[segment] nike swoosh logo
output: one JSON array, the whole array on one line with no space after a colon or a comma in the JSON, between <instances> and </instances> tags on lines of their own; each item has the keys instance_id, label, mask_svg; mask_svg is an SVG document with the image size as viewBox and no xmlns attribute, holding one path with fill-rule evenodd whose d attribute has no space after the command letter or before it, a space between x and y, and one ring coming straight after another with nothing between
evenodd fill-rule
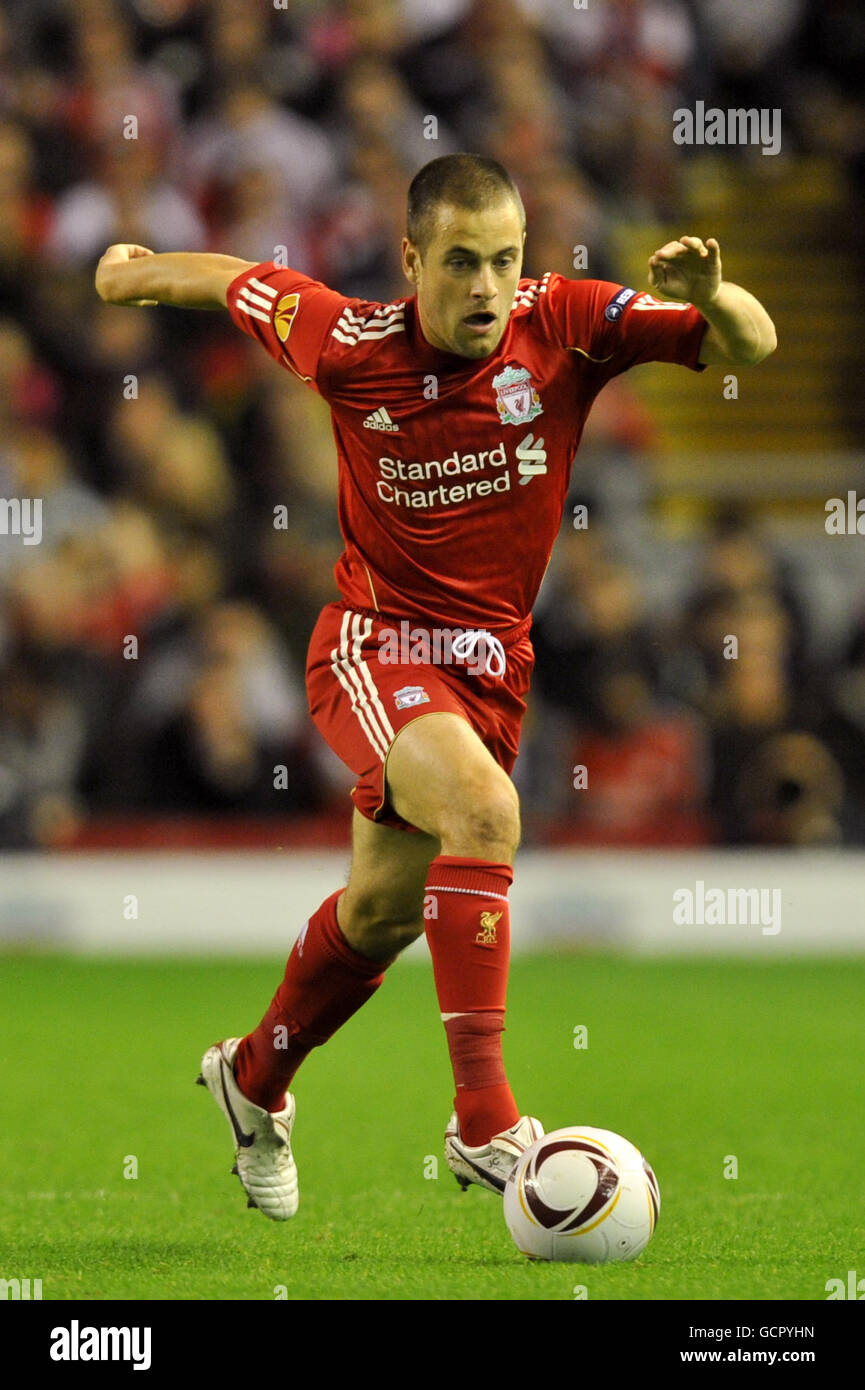
<instances>
[{"instance_id":1,"label":"nike swoosh logo","mask_svg":"<svg viewBox=\"0 0 865 1390\"><path fill-rule=\"evenodd\" d=\"M243 1147L249 1147L253 1144L255 1137L255 1131L248 1134L244 1132L237 1119L232 1108L225 1083L223 1067L225 1063L221 1058L220 1079L227 1110L238 1144Z\"/></svg>"},{"instance_id":2,"label":"nike swoosh logo","mask_svg":"<svg viewBox=\"0 0 865 1390\"><path fill-rule=\"evenodd\" d=\"M472 1161L463 1150L457 1149L461 1159L480 1176L495 1186L497 1190L503 1193L505 1188L506 1180L489 1171Z\"/></svg>"}]
</instances>

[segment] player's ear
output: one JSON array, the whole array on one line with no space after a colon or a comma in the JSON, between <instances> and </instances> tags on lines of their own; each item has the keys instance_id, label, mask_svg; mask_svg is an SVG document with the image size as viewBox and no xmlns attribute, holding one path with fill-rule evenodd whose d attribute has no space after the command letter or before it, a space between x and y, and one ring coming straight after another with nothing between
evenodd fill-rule
<instances>
[{"instance_id":1,"label":"player's ear","mask_svg":"<svg viewBox=\"0 0 865 1390\"><path fill-rule=\"evenodd\" d=\"M418 250L407 237L403 237L401 247L402 267L407 279L413 284L417 284L420 262L420 256Z\"/></svg>"}]
</instances>

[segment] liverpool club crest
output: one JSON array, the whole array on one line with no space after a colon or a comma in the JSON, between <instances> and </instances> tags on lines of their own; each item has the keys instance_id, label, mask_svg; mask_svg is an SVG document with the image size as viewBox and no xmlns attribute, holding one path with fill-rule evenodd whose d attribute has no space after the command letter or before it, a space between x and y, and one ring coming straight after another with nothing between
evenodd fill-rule
<instances>
[{"instance_id":1,"label":"liverpool club crest","mask_svg":"<svg viewBox=\"0 0 865 1390\"><path fill-rule=\"evenodd\" d=\"M520 425L530 421L544 411L537 391L532 384L531 373L525 368L508 365L503 371L493 378L492 384L496 392L498 413L502 424Z\"/></svg>"}]
</instances>

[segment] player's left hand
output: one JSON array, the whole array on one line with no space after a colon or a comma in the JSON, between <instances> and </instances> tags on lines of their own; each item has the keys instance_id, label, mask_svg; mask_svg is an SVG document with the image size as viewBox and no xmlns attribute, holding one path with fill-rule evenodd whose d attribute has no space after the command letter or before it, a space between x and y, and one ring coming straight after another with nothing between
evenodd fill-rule
<instances>
[{"instance_id":1,"label":"player's left hand","mask_svg":"<svg viewBox=\"0 0 865 1390\"><path fill-rule=\"evenodd\" d=\"M669 242L649 258L649 284L660 297L686 301L698 307L710 304L718 294L722 277L719 242L713 237L704 242L697 236L683 236L678 240Z\"/></svg>"},{"instance_id":2,"label":"player's left hand","mask_svg":"<svg viewBox=\"0 0 865 1390\"><path fill-rule=\"evenodd\" d=\"M96 271L96 285L99 290L100 278L100 273L103 268L143 257L151 256L155 254L151 249L138 244L128 243L119 243L109 246L98 263ZM155 299L145 298L114 301L129 307L146 307L157 306L159 301Z\"/></svg>"}]
</instances>

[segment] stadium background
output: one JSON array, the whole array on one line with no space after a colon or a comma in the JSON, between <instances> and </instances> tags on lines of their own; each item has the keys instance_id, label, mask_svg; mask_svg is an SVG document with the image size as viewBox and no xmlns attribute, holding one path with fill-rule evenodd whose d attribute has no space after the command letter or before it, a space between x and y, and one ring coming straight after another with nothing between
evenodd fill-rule
<instances>
[{"instance_id":1,"label":"stadium background","mask_svg":"<svg viewBox=\"0 0 865 1390\"><path fill-rule=\"evenodd\" d=\"M761 296L778 323L781 350L757 372L739 372L738 399L724 399L722 373L645 368L613 383L596 406L574 475L572 503L589 504L587 530L566 525L536 613L537 676L518 774L529 845L571 841L595 845L861 844L865 838L865 547L860 536L827 537L825 501L862 485L861 262L851 242L863 145L863 108L854 94L863 30L852 4L612 3L580 11L553 3L297 3L44 3L0 8L0 497L43 497L44 539L37 547L0 537L0 843L10 849L172 842L236 834L277 845L296 834L346 837L350 778L329 757L307 717L301 670L316 612L335 594L331 571L340 547L334 508L335 455L324 404L244 340L224 315L123 310L98 302L91 277L109 242L135 239L155 249L219 250L257 261L275 255L347 293L385 299L405 292L397 259L407 181L426 159L465 146L498 156L519 180L528 210L527 275L553 270L644 285L647 255L678 229L719 235L727 274ZM700 97L709 104L783 109L782 153L674 146L671 111ZM574 765L592 766L589 793L573 789ZM739 637L739 660L722 658L724 634ZM573 269L576 246L586 246L587 270ZM278 505L288 509L287 529L272 524Z\"/></svg>"},{"instance_id":2,"label":"stadium background","mask_svg":"<svg viewBox=\"0 0 865 1390\"><path fill-rule=\"evenodd\" d=\"M47 1273L46 1297L257 1297L284 1274L267 1230L236 1237L237 1191L211 1187L226 1136L191 1117L188 1089L201 1044L256 1022L298 927L347 868L350 778L326 751L306 714L302 675L307 638L321 605L335 595L335 455L325 406L217 314L106 307L92 289L96 259L114 241L285 260L346 293L384 300L405 293L397 258L408 179L428 158L464 147L497 156L517 178L528 210L527 276L553 270L643 286L650 252L682 232L719 236L726 274L763 300L779 329L778 354L724 390L724 374L645 366L610 385L596 404L579 457L561 537L535 612L536 679L517 772L525 834L514 894L514 946L581 950L515 962L507 1052L521 1092L550 1124L580 1118L631 1134L652 1158L673 1211L642 1284L615 1270L592 1297L822 1297L823 1279L848 1270L864 1232L847 1218L863 1169L851 1059L861 1057L862 848L865 843L865 537L826 534L826 501L864 488L861 199L865 25L856 0L591 0L584 11L557 0L298 0L282 9L258 0L34 0L0 4L0 498L43 498L42 544L0 534L0 931L7 1067L7 1133L26 1123L51 1077L51 1125L5 1163L6 1274ZM560 1297L538 1271L427 1270L425 1239L499 1259L487 1208L467 1205L406 1245L424 1155L438 1144L450 1084L430 979L410 969L311 1063L303 1093L306 1226L290 1233L301 1260L290 1297ZM673 111L696 104L783 110L782 152L674 145ZM674 924L671 893L697 883L781 891L784 928ZM378 1066L392 1078L348 1159L325 1147ZM336 1191L357 1250L377 1241L379 1263L337 1264ZM722 1155L750 1148L750 1185L717 1183ZM125 1151L147 1156L149 1180L122 1182ZM266 955L266 963L204 961L227 952ZM738 1222L746 1216L764 1263L751 1259ZM70 1100L88 1078L87 1128ZM581 1019L594 1039L584 1055L571 1045ZM795 1193L805 1173L813 1193L806 1219ZM570 524L577 504L588 505L588 528Z\"/></svg>"}]
</instances>

